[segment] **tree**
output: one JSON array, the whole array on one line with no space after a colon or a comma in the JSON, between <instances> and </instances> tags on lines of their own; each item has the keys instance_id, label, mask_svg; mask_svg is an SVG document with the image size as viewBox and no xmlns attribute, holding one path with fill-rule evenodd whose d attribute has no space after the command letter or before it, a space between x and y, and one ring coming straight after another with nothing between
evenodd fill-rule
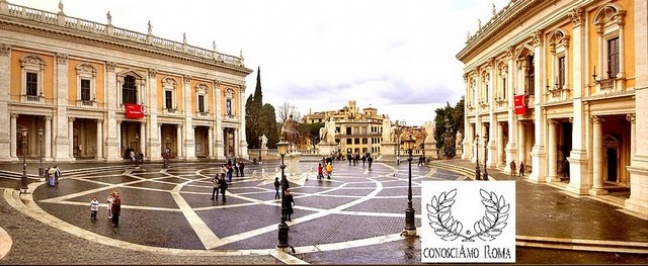
<instances>
[{"instance_id":1,"label":"tree","mask_svg":"<svg viewBox=\"0 0 648 266\"><path fill-rule=\"evenodd\" d=\"M435 120L435 129L434 136L437 143L437 149L442 150L447 150L449 153L442 153L442 155L454 156L456 141L454 137L458 131L465 135L463 132L464 128L464 98L462 97L453 108L448 101L446 106L442 108L437 108L435 111L436 115ZM449 138L443 134L447 132L446 125L448 125L453 137ZM450 142L452 143L445 143Z\"/></svg>"},{"instance_id":2,"label":"tree","mask_svg":"<svg viewBox=\"0 0 648 266\"><path fill-rule=\"evenodd\" d=\"M277 127L276 119L276 115L274 107L270 104L265 104L261 109L259 117L260 124L259 129L260 127L260 132L259 136L263 135L265 134L268 139L268 148L276 148L276 145L279 141L279 133Z\"/></svg>"},{"instance_id":3,"label":"tree","mask_svg":"<svg viewBox=\"0 0 648 266\"><path fill-rule=\"evenodd\" d=\"M321 128L325 126L325 122L315 122L317 123L308 124L304 124L307 130L309 138L309 141L312 146L314 151L316 149L316 145L319 143L320 139L320 134L319 136L320 128Z\"/></svg>"},{"instance_id":4,"label":"tree","mask_svg":"<svg viewBox=\"0 0 648 266\"><path fill-rule=\"evenodd\" d=\"M291 115L292 115L294 120L299 121L301 121L301 116L299 110L295 107L297 106L287 103L289 102L284 101L284 102L278 109L278 114L279 122L282 124Z\"/></svg>"},{"instance_id":5,"label":"tree","mask_svg":"<svg viewBox=\"0 0 648 266\"><path fill-rule=\"evenodd\" d=\"M262 93L261 81L260 74L260 66L257 73L257 82L255 92L248 97L245 108L246 108L245 118L246 124L246 138L249 144L249 148L260 148L260 143L253 140L258 140L261 135L262 135L260 127L260 116L261 110L263 106Z\"/></svg>"}]
</instances>

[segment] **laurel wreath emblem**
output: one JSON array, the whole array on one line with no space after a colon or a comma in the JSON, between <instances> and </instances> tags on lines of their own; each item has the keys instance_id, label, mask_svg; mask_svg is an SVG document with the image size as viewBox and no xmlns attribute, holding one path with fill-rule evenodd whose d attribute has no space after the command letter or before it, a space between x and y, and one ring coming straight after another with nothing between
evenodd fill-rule
<instances>
[{"instance_id":1,"label":"laurel wreath emblem","mask_svg":"<svg viewBox=\"0 0 648 266\"><path fill-rule=\"evenodd\" d=\"M497 238L501 234L503 229L506 227L510 209L510 204L507 204L503 196L480 189L481 201L485 208L485 215L479 220L475 222L473 227L474 232L467 230L463 233L463 225L461 221L455 219L452 214L452 209L457 193L456 188L432 197L430 204L427 205L429 224L437 236L446 241L452 241L462 237L462 242L475 242L474 238L478 238L484 241L491 241Z\"/></svg>"}]
</instances>

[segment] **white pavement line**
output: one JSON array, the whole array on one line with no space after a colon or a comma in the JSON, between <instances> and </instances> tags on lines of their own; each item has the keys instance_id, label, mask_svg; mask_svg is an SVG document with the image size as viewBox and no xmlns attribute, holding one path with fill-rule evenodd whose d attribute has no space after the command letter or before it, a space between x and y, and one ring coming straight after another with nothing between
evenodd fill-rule
<instances>
[{"instance_id":1,"label":"white pavement line","mask_svg":"<svg viewBox=\"0 0 648 266\"><path fill-rule=\"evenodd\" d=\"M274 252L270 252L270 255L274 257L282 262L286 264L306 265L310 263L308 263L284 252L280 251L276 251Z\"/></svg>"},{"instance_id":2,"label":"white pavement line","mask_svg":"<svg viewBox=\"0 0 648 266\"><path fill-rule=\"evenodd\" d=\"M216 245L220 240L214 233L197 214L178 192L174 191L171 194L176 203L187 220L189 224L201 241L204 247L207 248L211 246Z\"/></svg>"},{"instance_id":3,"label":"white pavement line","mask_svg":"<svg viewBox=\"0 0 648 266\"><path fill-rule=\"evenodd\" d=\"M381 244L404 239L399 235L402 233L398 233L394 234L364 239L350 241L338 243L326 244L316 245L317 249L322 252L327 251L341 250L342 249L353 248L372 245ZM302 249L295 248L298 254ZM420 227L416 230L420 232Z\"/></svg>"},{"instance_id":4,"label":"white pavement line","mask_svg":"<svg viewBox=\"0 0 648 266\"><path fill-rule=\"evenodd\" d=\"M0 228L0 260L2 260L9 252L10 251L13 244L11 236L2 228Z\"/></svg>"},{"instance_id":5,"label":"white pavement line","mask_svg":"<svg viewBox=\"0 0 648 266\"><path fill-rule=\"evenodd\" d=\"M130 205L121 205L122 210L123 209L129 209L148 210L157 211L176 212L180 212L181 210L173 208L155 207L144 206ZM89 206L89 204L84 202L60 201L62 202L54 202L61 205L68 205L85 206ZM107 209L108 204L103 203L98 206L102 207L106 207ZM43 202L45 201L40 201Z\"/></svg>"}]
</instances>

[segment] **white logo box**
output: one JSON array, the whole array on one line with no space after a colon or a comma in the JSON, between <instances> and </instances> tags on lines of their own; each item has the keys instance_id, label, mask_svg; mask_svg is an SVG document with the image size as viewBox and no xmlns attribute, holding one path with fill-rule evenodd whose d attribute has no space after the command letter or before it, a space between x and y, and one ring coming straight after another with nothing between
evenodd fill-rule
<instances>
[{"instance_id":1,"label":"white logo box","mask_svg":"<svg viewBox=\"0 0 648 266\"><path fill-rule=\"evenodd\" d=\"M465 181L423 181L422 185L421 246L422 262L433 262L480 263L487 262L496 263L515 262L516 248L515 244L516 226L516 204L515 181L477 181L473 182Z\"/></svg>"}]
</instances>

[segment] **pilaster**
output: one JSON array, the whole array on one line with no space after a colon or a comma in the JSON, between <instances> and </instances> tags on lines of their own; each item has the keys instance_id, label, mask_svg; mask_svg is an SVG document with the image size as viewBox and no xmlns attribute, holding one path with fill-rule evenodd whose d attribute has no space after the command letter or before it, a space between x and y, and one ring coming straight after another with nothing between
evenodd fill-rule
<instances>
[{"instance_id":1,"label":"pilaster","mask_svg":"<svg viewBox=\"0 0 648 266\"><path fill-rule=\"evenodd\" d=\"M248 144L246 140L246 132L245 109L245 93L246 85L239 85L239 105L238 118L240 122L238 133L238 137L239 141L238 142L239 150L238 157L245 159L249 159L248 150Z\"/></svg>"},{"instance_id":2,"label":"pilaster","mask_svg":"<svg viewBox=\"0 0 648 266\"><path fill-rule=\"evenodd\" d=\"M5 125L9 125L11 119L8 106L10 91L10 77L11 61L10 63L11 46L0 42L0 124ZM0 128L0 161L12 161L17 159L12 156L10 151L16 149L11 147L11 137L10 137L12 128L5 126ZM0 3L0 7L6 12L7 3L6 1Z\"/></svg>"},{"instance_id":3,"label":"pilaster","mask_svg":"<svg viewBox=\"0 0 648 266\"><path fill-rule=\"evenodd\" d=\"M69 130L67 110L68 88L68 58L67 54L56 53L56 60L57 63L55 67L56 79L54 90L56 99L55 100L56 109L54 126L55 124L54 153L54 161L70 161L74 159L71 155L72 153L70 146L72 142L70 139L72 137Z\"/></svg>"},{"instance_id":4,"label":"pilaster","mask_svg":"<svg viewBox=\"0 0 648 266\"><path fill-rule=\"evenodd\" d=\"M151 160L162 160L162 142L158 122L158 108L157 101L158 97L157 84L157 70L153 69L148 69L148 84L147 88L149 97L146 99L148 108L147 109L149 121L146 124L147 129L146 131L148 136L147 140L148 144L147 154L144 155Z\"/></svg>"},{"instance_id":5,"label":"pilaster","mask_svg":"<svg viewBox=\"0 0 648 266\"><path fill-rule=\"evenodd\" d=\"M184 140L183 142L185 159L190 160L196 160L195 151L194 131L193 120L193 108L192 101L191 80L191 76L185 75L183 78L183 89L184 111L184 123L183 125L185 130L184 135Z\"/></svg>"},{"instance_id":6,"label":"pilaster","mask_svg":"<svg viewBox=\"0 0 648 266\"><path fill-rule=\"evenodd\" d=\"M507 49L508 57L507 88L511 88L507 91L508 107L508 142L505 148L506 160L504 170L505 173L511 173L511 169L510 166L511 162L515 160L517 152L516 140L517 130L517 117L514 111L515 106L514 101L515 92L513 88L514 88L514 80L516 68L514 66L513 56L515 51L515 47L510 47ZM515 165L519 165L519 161L517 161Z\"/></svg>"},{"instance_id":7,"label":"pilaster","mask_svg":"<svg viewBox=\"0 0 648 266\"><path fill-rule=\"evenodd\" d=\"M116 73L115 74L116 66L115 62L106 62L106 87L107 85L105 101L107 105L106 120L106 139L105 143L106 151L106 161L122 161L120 142L119 136L121 129L117 121L117 117L116 113L118 100L117 91L121 88L118 88Z\"/></svg>"},{"instance_id":8,"label":"pilaster","mask_svg":"<svg viewBox=\"0 0 648 266\"><path fill-rule=\"evenodd\" d=\"M215 155L216 159L221 160L225 159L224 149L224 145L222 123L223 116L222 115L222 96L220 87L221 83L216 79L214 82L214 102L216 119L215 120L214 138L213 147L214 145Z\"/></svg>"},{"instance_id":9,"label":"pilaster","mask_svg":"<svg viewBox=\"0 0 648 266\"><path fill-rule=\"evenodd\" d=\"M544 36L541 31L537 31L532 35L534 48L534 73L535 77L534 98L534 136L535 142L532 151L532 172L529 178L530 181L535 182L543 182L547 175L547 163L544 137L545 135L545 116L541 106L542 96L542 87L544 86L545 68L546 61L545 58L545 45Z\"/></svg>"}]
</instances>

